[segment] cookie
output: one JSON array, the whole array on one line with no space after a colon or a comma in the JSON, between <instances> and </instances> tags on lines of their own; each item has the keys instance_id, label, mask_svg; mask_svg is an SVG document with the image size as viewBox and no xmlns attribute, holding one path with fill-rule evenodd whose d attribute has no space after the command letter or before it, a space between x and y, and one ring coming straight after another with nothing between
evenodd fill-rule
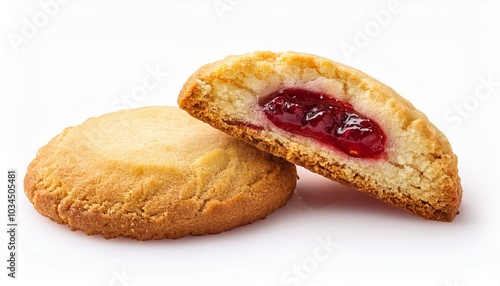
<instances>
[{"instance_id":1,"label":"cookie","mask_svg":"<svg viewBox=\"0 0 500 286\"><path fill-rule=\"evenodd\" d=\"M457 165L457 158L444 134L437 129L422 112L388 86L354 68L314 55L291 52L280 53L266 52L256 52L231 57L203 66L187 80L178 98L179 106L193 116L233 136L331 179L350 186L394 206L411 212L426 219L452 222L457 213L463 196Z\"/></svg>"},{"instance_id":2,"label":"cookie","mask_svg":"<svg viewBox=\"0 0 500 286\"><path fill-rule=\"evenodd\" d=\"M35 159L29 164L24 182L26 195L39 213L61 224L67 224L71 230L81 230L88 235L100 234L107 239L121 236L142 240L183 237L189 235L215 234L262 219L287 203L294 191L297 178L295 165L227 135L193 118L177 107L146 107L137 109L124 110L89 119L79 126L67 128L39 150Z\"/></svg>"}]
</instances>

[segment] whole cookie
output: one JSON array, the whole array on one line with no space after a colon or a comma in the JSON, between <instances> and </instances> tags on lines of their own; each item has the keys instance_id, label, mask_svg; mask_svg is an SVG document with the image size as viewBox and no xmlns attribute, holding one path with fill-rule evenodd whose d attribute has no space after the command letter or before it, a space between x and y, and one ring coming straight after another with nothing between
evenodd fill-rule
<instances>
[{"instance_id":1,"label":"whole cookie","mask_svg":"<svg viewBox=\"0 0 500 286\"><path fill-rule=\"evenodd\" d=\"M121 236L143 240L182 237L188 235L215 234L265 218L268 214L285 205L293 193L297 178L295 166L290 163L233 138L195 119L176 107L147 107L120 111L89 119L79 126L67 128L38 151L36 158L29 165L24 182L25 192L37 211L56 222L67 225L73 230L81 230L89 235L102 234L106 239Z\"/></svg>"}]
</instances>

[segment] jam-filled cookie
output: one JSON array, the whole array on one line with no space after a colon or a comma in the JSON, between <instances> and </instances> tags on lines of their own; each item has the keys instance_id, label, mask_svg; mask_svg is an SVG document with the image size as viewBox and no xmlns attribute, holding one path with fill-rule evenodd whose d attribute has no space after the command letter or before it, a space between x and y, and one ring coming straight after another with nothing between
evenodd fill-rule
<instances>
[{"instance_id":1,"label":"jam-filled cookie","mask_svg":"<svg viewBox=\"0 0 500 286\"><path fill-rule=\"evenodd\" d=\"M409 211L426 219L452 221L457 213L461 201L462 193L456 158L446 137L419 110L389 87L356 69L313 55L291 52L281 53L255 52L237 56L230 56L220 61L203 66L191 76L185 84L178 98L179 106L193 116L237 138L245 140L263 150L274 154L338 182L352 186L389 204Z\"/></svg>"},{"instance_id":2,"label":"jam-filled cookie","mask_svg":"<svg viewBox=\"0 0 500 286\"><path fill-rule=\"evenodd\" d=\"M292 195L297 181L295 165L227 135L192 117L177 107L147 107L138 109L124 110L89 119L79 126L67 128L38 151L36 158L29 165L25 179L25 192L37 211L59 223L66 224L73 230L81 230L89 235L100 234L107 238L122 236L140 240L174 238L191 235L215 234L265 218L268 214L285 205Z\"/></svg>"}]
</instances>

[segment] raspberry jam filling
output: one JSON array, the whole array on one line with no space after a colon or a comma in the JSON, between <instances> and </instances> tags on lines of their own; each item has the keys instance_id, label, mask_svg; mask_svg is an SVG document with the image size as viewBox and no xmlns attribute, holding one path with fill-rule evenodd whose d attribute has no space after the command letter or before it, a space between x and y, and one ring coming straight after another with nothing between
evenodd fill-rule
<instances>
[{"instance_id":1,"label":"raspberry jam filling","mask_svg":"<svg viewBox=\"0 0 500 286\"><path fill-rule=\"evenodd\" d=\"M267 96L259 103L268 119L276 126L291 133L312 138L331 146L353 157L366 158L378 158L383 154L386 138L381 128L376 122L354 110L350 104L340 101L328 95L299 88L286 88Z\"/></svg>"}]
</instances>

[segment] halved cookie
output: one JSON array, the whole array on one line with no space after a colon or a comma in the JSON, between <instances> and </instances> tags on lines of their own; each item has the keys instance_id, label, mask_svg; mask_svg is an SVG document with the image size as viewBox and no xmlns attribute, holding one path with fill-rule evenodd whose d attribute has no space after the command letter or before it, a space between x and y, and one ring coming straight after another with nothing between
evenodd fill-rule
<instances>
[{"instance_id":1,"label":"halved cookie","mask_svg":"<svg viewBox=\"0 0 500 286\"><path fill-rule=\"evenodd\" d=\"M138 109L124 110L89 119L79 126L67 128L41 149L28 168L24 183L26 195L40 213L59 223L67 224L73 230L82 230L88 235L101 234L106 238L122 236L143 240L167 238L177 238L188 235L215 234L265 218L268 214L285 205L293 194L297 179L296 170L294 165L225 134L191 117L185 112L176 107L148 107Z\"/></svg>"},{"instance_id":2,"label":"halved cookie","mask_svg":"<svg viewBox=\"0 0 500 286\"><path fill-rule=\"evenodd\" d=\"M456 158L447 139L427 118L424 114L386 85L355 69L318 56L291 52L282 53L256 52L238 56L230 56L220 61L203 66L187 80L179 96L178 102L181 108L198 118L227 133L252 144L263 150L286 159L331 179L352 186L389 204L409 211L426 219L452 221L457 213L461 201L462 193Z\"/></svg>"}]
</instances>

